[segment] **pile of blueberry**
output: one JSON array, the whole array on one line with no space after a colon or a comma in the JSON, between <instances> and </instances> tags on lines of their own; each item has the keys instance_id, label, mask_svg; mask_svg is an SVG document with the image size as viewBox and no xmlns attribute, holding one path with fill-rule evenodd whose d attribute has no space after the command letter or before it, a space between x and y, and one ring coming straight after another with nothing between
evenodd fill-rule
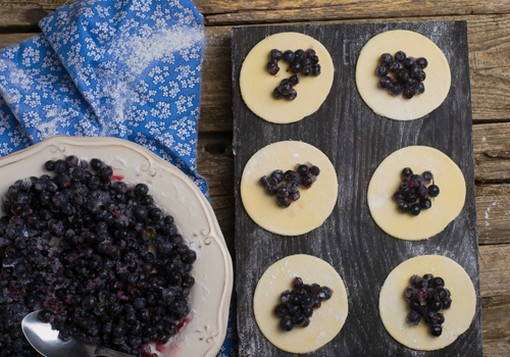
<instances>
[{"instance_id":1,"label":"pile of blueberry","mask_svg":"<svg viewBox=\"0 0 510 357\"><path fill-rule=\"evenodd\" d=\"M432 204L431 198L437 197L439 195L440 191L439 187L433 183L433 174L429 171L422 172L422 175L415 175L410 168L404 168L402 172L402 180L397 191L394 196L399 208L403 212L407 212L416 216L420 214L422 209L427 209L431 208Z\"/></svg>"},{"instance_id":2,"label":"pile of blueberry","mask_svg":"<svg viewBox=\"0 0 510 357\"><path fill-rule=\"evenodd\" d=\"M310 188L316 180L320 173L320 169L316 165L299 164L296 170L289 170L284 173L283 171L278 169L273 171L270 175L261 177L259 181L269 195L275 195L278 204L282 207L288 207L292 202L297 201L300 197L299 187Z\"/></svg>"},{"instance_id":3,"label":"pile of blueberry","mask_svg":"<svg viewBox=\"0 0 510 357\"><path fill-rule=\"evenodd\" d=\"M280 71L279 62L281 59L289 65L287 72L295 73L288 79L283 79L273 92L273 96L277 99L284 98L288 100L294 100L297 96L297 92L293 87L299 83L298 74L305 76L318 76L321 72L321 67L319 63L319 58L314 49L307 49L306 51L299 49L295 51L289 50L283 52L277 49L270 50L269 61L267 65L268 74L275 75Z\"/></svg>"},{"instance_id":4,"label":"pile of blueberry","mask_svg":"<svg viewBox=\"0 0 510 357\"><path fill-rule=\"evenodd\" d=\"M114 176L112 168L99 160L83 161L74 156L68 156L65 160L47 161L44 167L53 174L16 181L6 192L3 203L4 216L0 220L0 356L38 356L22 336L20 322L26 313L40 309L39 319L50 323L62 339L72 337L87 343L104 346L133 355L153 356L147 347L149 342L163 344L183 326L190 311L187 298L194 283L191 271L197 255L186 244L176 227L173 218L157 207L145 184L130 186L121 181L122 177Z\"/></svg>"},{"instance_id":5,"label":"pile of blueberry","mask_svg":"<svg viewBox=\"0 0 510 357\"><path fill-rule=\"evenodd\" d=\"M431 274L426 274L421 277L417 275L413 275L410 279L410 285L404 290L404 297L408 303L409 309L407 320L411 325L417 325L422 320L429 325L431 334L436 337L442 335L442 324L445 322L444 315L439 311L450 308L452 301L450 291L444 287L446 282L440 277L435 277Z\"/></svg>"},{"instance_id":6,"label":"pile of blueberry","mask_svg":"<svg viewBox=\"0 0 510 357\"><path fill-rule=\"evenodd\" d=\"M402 94L404 98L409 99L416 95L423 93L425 89L423 81L427 78L424 69L428 66L428 61L422 57L416 59L412 57L407 57L403 51L397 51L394 56L388 53L381 54L380 61L375 73L380 77L379 85L393 95L398 95Z\"/></svg>"},{"instance_id":7,"label":"pile of blueberry","mask_svg":"<svg viewBox=\"0 0 510 357\"><path fill-rule=\"evenodd\" d=\"M329 287L316 284L306 285L301 278L297 277L292 282L292 290L285 290L280 296L280 302L276 307L274 312L280 319L279 327L284 331L291 331L295 326L306 327L310 324L310 319L313 314L313 310L321 307L321 303L331 298L333 292Z\"/></svg>"}]
</instances>

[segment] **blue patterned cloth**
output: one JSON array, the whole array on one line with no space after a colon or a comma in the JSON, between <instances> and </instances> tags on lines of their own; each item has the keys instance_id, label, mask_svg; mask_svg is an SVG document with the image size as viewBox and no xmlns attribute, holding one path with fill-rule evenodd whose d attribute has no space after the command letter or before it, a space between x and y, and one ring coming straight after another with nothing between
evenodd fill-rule
<instances>
[{"instance_id":1,"label":"blue patterned cloth","mask_svg":"<svg viewBox=\"0 0 510 357\"><path fill-rule=\"evenodd\" d=\"M99 136L113 136L133 141L149 149L177 166L192 178L205 194L207 190L206 181L197 173L196 162L197 125L200 102L200 75L204 49L203 18L191 0L84 0L60 8L40 22L42 33L19 44L0 51L0 157L56 135ZM231 322L228 337L219 356L231 356L233 330Z\"/></svg>"}]
</instances>

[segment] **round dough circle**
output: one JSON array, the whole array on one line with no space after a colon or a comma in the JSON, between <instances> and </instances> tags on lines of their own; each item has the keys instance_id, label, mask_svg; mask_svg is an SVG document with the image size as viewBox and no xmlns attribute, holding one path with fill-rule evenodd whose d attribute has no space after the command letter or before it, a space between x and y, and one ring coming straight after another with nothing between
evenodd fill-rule
<instances>
[{"instance_id":1,"label":"round dough circle","mask_svg":"<svg viewBox=\"0 0 510 357\"><path fill-rule=\"evenodd\" d=\"M240 87L242 98L251 111L263 119L272 123L281 124L296 122L317 111L328 95L334 79L334 67L332 59L328 51L320 42L309 36L294 32L282 32L267 37L251 49L243 63L240 73ZM318 77L310 76L299 76L300 81L295 88L298 94L296 99L292 101L274 99L272 95L273 91L278 85L282 79L290 77L291 73L286 72L288 65L282 59L279 63L280 71L274 76L270 75L266 69L269 53L274 48L283 50L314 49L319 57L319 63L321 67L321 73Z\"/></svg>"},{"instance_id":2,"label":"round dough circle","mask_svg":"<svg viewBox=\"0 0 510 357\"><path fill-rule=\"evenodd\" d=\"M411 240L427 239L443 231L449 223L458 216L464 205L466 193L466 186L463 174L460 169L447 155L436 149L425 146L410 146L394 152L382 161L374 173L369 184L367 198L371 215L379 227L388 234L398 239ZM393 197L401 181L401 172L404 167L410 167L415 173L420 174L424 171L429 170L433 173L435 182L440 188L440 194L432 200L432 207L421 212L418 216L414 216L400 212Z\"/></svg>"},{"instance_id":3,"label":"round dough circle","mask_svg":"<svg viewBox=\"0 0 510 357\"><path fill-rule=\"evenodd\" d=\"M338 192L338 183L335 169L329 159L323 152L311 145L300 141L281 141L262 148L251 157L244 168L240 186L241 198L248 215L261 227L273 233L285 236L297 236L308 232L322 225L331 213L337 200ZM282 208L277 205L275 197L267 194L259 182L260 177L271 174L272 170L279 169L284 171L295 168L296 164L303 164L311 163L319 167L321 171L315 183L308 189L300 188L301 197L286 208Z\"/></svg>"},{"instance_id":4,"label":"round dough circle","mask_svg":"<svg viewBox=\"0 0 510 357\"><path fill-rule=\"evenodd\" d=\"M356 67L356 83L360 95L367 105L377 114L394 120L411 120L420 118L428 114L440 106L447 96L451 85L451 73L447 59L439 47L427 37L412 31L402 30L394 30L381 33L370 39L360 51ZM398 50L402 50L407 54L415 58L424 57L428 60L428 65L425 71L427 76L424 82L425 92L410 99L405 99L402 95L393 96L378 86L379 79L375 72L381 54L386 53L395 54Z\"/></svg>"},{"instance_id":5,"label":"round dough circle","mask_svg":"<svg viewBox=\"0 0 510 357\"><path fill-rule=\"evenodd\" d=\"M299 254L286 257L276 262L267 269L260 279L255 290L253 306L256 321L261 331L270 342L280 349L290 353L306 353L314 351L331 341L340 331L347 317L348 311L348 305L347 292L342 279L332 266L321 259L309 255ZM328 286L334 291L331 298L322 304L320 308L315 310L310 320L310 325L306 328L295 328L289 332L284 332L279 329L279 320L274 314L274 307L278 304L280 294L291 287L292 278L300 276L306 284L316 283L322 286Z\"/></svg>"},{"instance_id":6,"label":"round dough circle","mask_svg":"<svg viewBox=\"0 0 510 357\"><path fill-rule=\"evenodd\" d=\"M476 310L476 293L471 279L462 267L450 258L437 255L425 255L408 259L393 269L386 279L381 289L379 300L379 311L384 326L391 336L400 343L412 349L427 351L437 350L445 347L452 343L470 327ZM427 273L441 276L445 281L445 287L451 292L452 304L450 308L441 311L445 317L445 321L443 325L443 332L439 337L435 337L430 334L428 326L422 321L416 326L410 326L406 321L408 310L403 294L404 290L408 286L410 277L415 274L422 276Z\"/></svg>"}]
</instances>

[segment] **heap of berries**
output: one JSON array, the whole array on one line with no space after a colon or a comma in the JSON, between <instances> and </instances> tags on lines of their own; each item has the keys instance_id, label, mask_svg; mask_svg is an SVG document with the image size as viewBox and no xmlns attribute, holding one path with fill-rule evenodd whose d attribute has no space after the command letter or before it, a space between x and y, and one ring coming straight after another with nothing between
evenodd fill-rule
<instances>
[{"instance_id":1,"label":"heap of berries","mask_svg":"<svg viewBox=\"0 0 510 357\"><path fill-rule=\"evenodd\" d=\"M292 290L285 290L280 296L279 303L275 308L274 312L280 319L279 327L284 331L291 331L295 326L306 327L310 324L310 319L313 314L314 309L320 308L322 303L331 298L333 291L327 286L321 286L315 283L310 285L304 284L300 277L295 277L292 282Z\"/></svg>"},{"instance_id":2,"label":"heap of berries","mask_svg":"<svg viewBox=\"0 0 510 357\"><path fill-rule=\"evenodd\" d=\"M404 98L409 99L416 95L421 94L425 91L424 81L426 77L424 70L428 66L428 61L422 57L416 59L412 57L407 57L403 51L397 51L394 56L388 53L381 54L380 61L375 73L380 77L379 85L393 95L398 95L402 94Z\"/></svg>"},{"instance_id":3,"label":"heap of berries","mask_svg":"<svg viewBox=\"0 0 510 357\"><path fill-rule=\"evenodd\" d=\"M445 288L445 281L439 276L434 277L432 274L426 274L421 277L417 275L413 275L410 279L410 285L404 290L404 297L408 303L409 311L407 318L408 323L412 325L417 325L422 320L429 325L431 334L436 337L442 334L442 325L445 320L444 316L440 311L444 309L449 309L452 303L451 292Z\"/></svg>"},{"instance_id":4,"label":"heap of berries","mask_svg":"<svg viewBox=\"0 0 510 357\"><path fill-rule=\"evenodd\" d=\"M433 174L429 171L422 172L422 175L415 175L411 169L412 168L404 168L402 171L402 180L397 191L394 196L399 208L402 212L406 212L416 216L420 214L422 209L427 209L431 208L432 204L431 198L437 197L439 195L440 191L439 187L433 183Z\"/></svg>"},{"instance_id":5,"label":"heap of berries","mask_svg":"<svg viewBox=\"0 0 510 357\"><path fill-rule=\"evenodd\" d=\"M284 98L288 100L294 100L297 96L297 91L293 88L299 83L298 74L305 76L318 76L321 72L321 67L319 63L319 58L314 49L307 49L306 51L299 49L295 51L289 50L283 52L277 49L270 50L269 61L267 65L268 74L275 75L280 71L279 62L281 59L289 65L287 72L294 73L289 79L283 79L273 92L273 97L277 99Z\"/></svg>"},{"instance_id":6,"label":"heap of berries","mask_svg":"<svg viewBox=\"0 0 510 357\"><path fill-rule=\"evenodd\" d=\"M270 175L261 177L259 181L269 195L275 195L278 205L285 208L289 206L292 202L297 201L300 197L299 187L310 188L316 180L320 173L320 170L317 166L309 164L299 164L296 170L289 170L284 173L283 171L278 169L273 171Z\"/></svg>"},{"instance_id":7,"label":"heap of berries","mask_svg":"<svg viewBox=\"0 0 510 357\"><path fill-rule=\"evenodd\" d=\"M72 337L85 343L104 346L136 356L154 356L149 350L148 343L164 344L186 323L190 308L188 301L194 279L191 273L196 256L179 233L172 216L165 214L155 203L146 184L126 185L120 176L114 176L112 167L97 159L88 162L69 155L65 160L48 161L44 165L49 174L16 181L7 191L3 199L4 216L0 218L0 318L0 357L38 356L21 333L20 322L24 315L35 310L41 310L38 317L59 332L59 337L64 340Z\"/></svg>"}]
</instances>

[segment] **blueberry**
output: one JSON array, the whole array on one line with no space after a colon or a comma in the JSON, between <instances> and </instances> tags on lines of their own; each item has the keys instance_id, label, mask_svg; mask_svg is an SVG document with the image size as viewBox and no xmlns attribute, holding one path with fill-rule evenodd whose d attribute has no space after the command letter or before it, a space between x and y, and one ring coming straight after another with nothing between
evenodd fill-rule
<instances>
[{"instance_id":1,"label":"blueberry","mask_svg":"<svg viewBox=\"0 0 510 357\"><path fill-rule=\"evenodd\" d=\"M275 181L273 182L279 183L283 180L284 176L284 174L282 170L277 169L272 172L270 177Z\"/></svg>"},{"instance_id":2,"label":"blueberry","mask_svg":"<svg viewBox=\"0 0 510 357\"><path fill-rule=\"evenodd\" d=\"M433 179L433 175L430 171L426 171L422 173L422 175L423 179L427 182L429 182Z\"/></svg>"},{"instance_id":3,"label":"blueberry","mask_svg":"<svg viewBox=\"0 0 510 357\"><path fill-rule=\"evenodd\" d=\"M297 91L294 89L293 88L290 92L285 98L290 101L295 100L295 99L297 96Z\"/></svg>"},{"instance_id":4,"label":"blueberry","mask_svg":"<svg viewBox=\"0 0 510 357\"><path fill-rule=\"evenodd\" d=\"M409 99L410 99L416 94L416 90L414 88L410 87L406 87L403 91L403 94L404 98Z\"/></svg>"},{"instance_id":5,"label":"blueberry","mask_svg":"<svg viewBox=\"0 0 510 357\"><path fill-rule=\"evenodd\" d=\"M289 207L292 202L290 198L288 196L286 197L278 197L277 200L278 205L284 208L287 207Z\"/></svg>"},{"instance_id":6,"label":"blueberry","mask_svg":"<svg viewBox=\"0 0 510 357\"><path fill-rule=\"evenodd\" d=\"M392 62L388 67L388 71L393 73L397 73L400 69L401 68L399 63L397 62Z\"/></svg>"},{"instance_id":7,"label":"blueberry","mask_svg":"<svg viewBox=\"0 0 510 357\"><path fill-rule=\"evenodd\" d=\"M278 304L275 309L275 314L279 317L281 318L287 315L288 312L287 309L284 304Z\"/></svg>"},{"instance_id":8,"label":"blueberry","mask_svg":"<svg viewBox=\"0 0 510 357\"><path fill-rule=\"evenodd\" d=\"M47 171L53 171L55 168L55 162L51 160L50 160L46 162L44 166Z\"/></svg>"},{"instance_id":9,"label":"blueberry","mask_svg":"<svg viewBox=\"0 0 510 357\"><path fill-rule=\"evenodd\" d=\"M410 208L410 205L406 202L402 201L398 203L398 205L399 209L403 212L408 212Z\"/></svg>"},{"instance_id":10,"label":"blueberry","mask_svg":"<svg viewBox=\"0 0 510 357\"><path fill-rule=\"evenodd\" d=\"M319 176L320 175L320 171L319 167L318 167L314 165L313 165L309 168L309 172L315 176Z\"/></svg>"},{"instance_id":11,"label":"blueberry","mask_svg":"<svg viewBox=\"0 0 510 357\"><path fill-rule=\"evenodd\" d=\"M439 187L437 185L433 184L428 187L429 195L432 197L437 197L439 195L440 191Z\"/></svg>"},{"instance_id":12,"label":"blueberry","mask_svg":"<svg viewBox=\"0 0 510 357\"><path fill-rule=\"evenodd\" d=\"M404 60L403 64L405 68L409 69L415 64L416 60L412 57L408 57Z\"/></svg>"},{"instance_id":13,"label":"blueberry","mask_svg":"<svg viewBox=\"0 0 510 357\"><path fill-rule=\"evenodd\" d=\"M289 183L299 183L300 177L298 173L292 170L287 170L284 175L284 179Z\"/></svg>"},{"instance_id":14,"label":"blueberry","mask_svg":"<svg viewBox=\"0 0 510 357\"><path fill-rule=\"evenodd\" d=\"M275 75L279 72L280 68L277 64L273 62L269 62L266 67L269 74L274 75Z\"/></svg>"},{"instance_id":15,"label":"blueberry","mask_svg":"<svg viewBox=\"0 0 510 357\"><path fill-rule=\"evenodd\" d=\"M393 62L393 58L391 54L387 53L385 53L380 56L380 63L388 65Z\"/></svg>"},{"instance_id":16,"label":"blueberry","mask_svg":"<svg viewBox=\"0 0 510 357\"><path fill-rule=\"evenodd\" d=\"M272 96L273 94L273 98L278 99L282 98L283 96L279 90L279 88L275 88L273 91Z\"/></svg>"},{"instance_id":17,"label":"blueberry","mask_svg":"<svg viewBox=\"0 0 510 357\"><path fill-rule=\"evenodd\" d=\"M289 194L287 187L279 187L276 194L278 198L286 198L290 195Z\"/></svg>"},{"instance_id":18,"label":"blueberry","mask_svg":"<svg viewBox=\"0 0 510 357\"><path fill-rule=\"evenodd\" d=\"M288 50L283 53L283 60L289 64L291 64L294 60L295 59L294 52L290 50Z\"/></svg>"},{"instance_id":19,"label":"blueberry","mask_svg":"<svg viewBox=\"0 0 510 357\"><path fill-rule=\"evenodd\" d=\"M448 297L444 299L443 298L442 304L442 308L445 309L449 309L451 305L452 301L453 300L449 297Z\"/></svg>"},{"instance_id":20,"label":"blueberry","mask_svg":"<svg viewBox=\"0 0 510 357\"><path fill-rule=\"evenodd\" d=\"M296 201L300 199L300 193L298 192L292 192L289 194L289 198L292 200L290 201Z\"/></svg>"},{"instance_id":21,"label":"blueberry","mask_svg":"<svg viewBox=\"0 0 510 357\"><path fill-rule=\"evenodd\" d=\"M283 80L286 82L282 82L279 87L279 90L280 92L284 97L289 95L293 89L291 84L287 81L289 80Z\"/></svg>"},{"instance_id":22,"label":"blueberry","mask_svg":"<svg viewBox=\"0 0 510 357\"><path fill-rule=\"evenodd\" d=\"M401 50L397 52L396 52L394 56L395 60L399 62L403 62L406 58L406 54L402 51Z\"/></svg>"},{"instance_id":23,"label":"blueberry","mask_svg":"<svg viewBox=\"0 0 510 357\"><path fill-rule=\"evenodd\" d=\"M309 168L307 165L302 164L297 167L297 172L302 176L304 176L308 174Z\"/></svg>"},{"instance_id":24,"label":"blueberry","mask_svg":"<svg viewBox=\"0 0 510 357\"><path fill-rule=\"evenodd\" d=\"M440 277L435 277L432 281L434 287L444 287L445 283L443 279Z\"/></svg>"},{"instance_id":25,"label":"blueberry","mask_svg":"<svg viewBox=\"0 0 510 357\"><path fill-rule=\"evenodd\" d=\"M424 199L420 200L420 207L423 209L427 209L431 208L432 204L430 199Z\"/></svg>"},{"instance_id":26,"label":"blueberry","mask_svg":"<svg viewBox=\"0 0 510 357\"><path fill-rule=\"evenodd\" d=\"M402 93L403 89L401 85L397 83L398 84L392 84L389 88L390 91L392 95L400 95Z\"/></svg>"},{"instance_id":27,"label":"blueberry","mask_svg":"<svg viewBox=\"0 0 510 357\"><path fill-rule=\"evenodd\" d=\"M277 61L281 59L283 54L282 53L280 50L276 49L272 49L270 52L270 58L271 60L275 60Z\"/></svg>"},{"instance_id":28,"label":"blueberry","mask_svg":"<svg viewBox=\"0 0 510 357\"><path fill-rule=\"evenodd\" d=\"M416 62L420 67L424 69L425 68L428 66L428 62L425 58L421 57L417 59Z\"/></svg>"},{"instance_id":29,"label":"blueberry","mask_svg":"<svg viewBox=\"0 0 510 357\"><path fill-rule=\"evenodd\" d=\"M292 75L288 80L291 85L294 86L298 84L299 82L298 76L296 75Z\"/></svg>"},{"instance_id":30,"label":"blueberry","mask_svg":"<svg viewBox=\"0 0 510 357\"><path fill-rule=\"evenodd\" d=\"M321 73L321 65L319 64L314 64L312 67L312 73L310 73L314 76L319 76Z\"/></svg>"},{"instance_id":31,"label":"blueberry","mask_svg":"<svg viewBox=\"0 0 510 357\"><path fill-rule=\"evenodd\" d=\"M423 83L421 82L417 84L416 88L417 94L421 94L424 93L425 89L425 87Z\"/></svg>"},{"instance_id":32,"label":"blueberry","mask_svg":"<svg viewBox=\"0 0 510 357\"><path fill-rule=\"evenodd\" d=\"M308 76L312 74L312 66L310 65L307 65L303 66L301 73L305 76Z\"/></svg>"},{"instance_id":33,"label":"blueberry","mask_svg":"<svg viewBox=\"0 0 510 357\"><path fill-rule=\"evenodd\" d=\"M410 209L410 213L415 216L419 215L421 211L420 205L418 204L414 204L412 205L411 205Z\"/></svg>"},{"instance_id":34,"label":"blueberry","mask_svg":"<svg viewBox=\"0 0 510 357\"><path fill-rule=\"evenodd\" d=\"M290 67L290 71L293 73L300 73L302 69L302 66L300 62L295 60L291 65Z\"/></svg>"},{"instance_id":35,"label":"blueberry","mask_svg":"<svg viewBox=\"0 0 510 357\"><path fill-rule=\"evenodd\" d=\"M299 49L294 52L295 58L295 59L299 60L303 59L303 58L305 54L305 52L301 49Z\"/></svg>"},{"instance_id":36,"label":"blueberry","mask_svg":"<svg viewBox=\"0 0 510 357\"><path fill-rule=\"evenodd\" d=\"M379 77L383 77L387 75L388 73L388 67L387 69L386 65L381 65L376 68L376 73Z\"/></svg>"},{"instance_id":37,"label":"blueberry","mask_svg":"<svg viewBox=\"0 0 510 357\"><path fill-rule=\"evenodd\" d=\"M379 79L379 85L383 88L390 88L392 85L392 83L389 77L385 76Z\"/></svg>"},{"instance_id":38,"label":"blueberry","mask_svg":"<svg viewBox=\"0 0 510 357\"><path fill-rule=\"evenodd\" d=\"M141 196L147 195L149 190L147 185L145 184L140 183L135 186L135 190L134 190L136 195L140 197Z\"/></svg>"},{"instance_id":39,"label":"blueberry","mask_svg":"<svg viewBox=\"0 0 510 357\"><path fill-rule=\"evenodd\" d=\"M408 71L404 69L400 69L397 73L397 77L399 80L400 81L404 83L408 81L409 79L409 75Z\"/></svg>"},{"instance_id":40,"label":"blueberry","mask_svg":"<svg viewBox=\"0 0 510 357\"><path fill-rule=\"evenodd\" d=\"M305 52L305 57L309 58L316 57L316 51L313 49L307 49Z\"/></svg>"},{"instance_id":41,"label":"blueberry","mask_svg":"<svg viewBox=\"0 0 510 357\"><path fill-rule=\"evenodd\" d=\"M431 334L436 337L441 335L442 333L442 327L438 324L431 326Z\"/></svg>"},{"instance_id":42,"label":"blueberry","mask_svg":"<svg viewBox=\"0 0 510 357\"><path fill-rule=\"evenodd\" d=\"M285 331L290 331L293 329L294 325L290 317L284 317L280 322L280 328Z\"/></svg>"},{"instance_id":43,"label":"blueberry","mask_svg":"<svg viewBox=\"0 0 510 357\"><path fill-rule=\"evenodd\" d=\"M407 320L411 325L415 325L419 324L420 320L421 320L421 316L418 312L414 310L410 310L407 316Z\"/></svg>"}]
</instances>

